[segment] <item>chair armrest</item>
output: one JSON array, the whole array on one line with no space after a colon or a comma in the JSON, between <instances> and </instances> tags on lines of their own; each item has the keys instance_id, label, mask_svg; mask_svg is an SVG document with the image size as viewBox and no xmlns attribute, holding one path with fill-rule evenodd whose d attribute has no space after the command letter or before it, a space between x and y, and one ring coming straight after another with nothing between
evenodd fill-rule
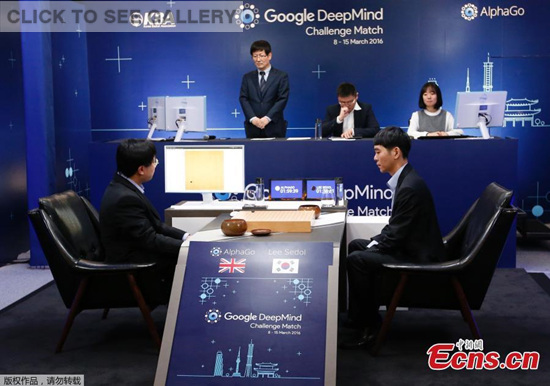
<instances>
[{"instance_id":1,"label":"chair armrest","mask_svg":"<svg viewBox=\"0 0 550 386\"><path fill-rule=\"evenodd\" d=\"M382 265L386 269L399 271L413 273L420 273L424 272L435 273L439 272L442 273L450 273L458 271L464 268L462 263L458 260L450 260L452 261L442 262L421 264L407 263L386 263Z\"/></svg>"},{"instance_id":2,"label":"chair armrest","mask_svg":"<svg viewBox=\"0 0 550 386\"><path fill-rule=\"evenodd\" d=\"M135 271L139 271L152 268L157 264L155 262L147 263L109 263L93 261L91 260L81 259L77 261L77 262L74 268L81 271L88 271L96 273L125 273Z\"/></svg>"}]
</instances>

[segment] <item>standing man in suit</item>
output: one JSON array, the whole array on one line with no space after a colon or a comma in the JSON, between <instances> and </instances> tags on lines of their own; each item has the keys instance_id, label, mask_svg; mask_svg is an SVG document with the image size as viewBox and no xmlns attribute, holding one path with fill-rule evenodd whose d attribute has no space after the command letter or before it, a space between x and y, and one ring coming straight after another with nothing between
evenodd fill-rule
<instances>
[{"instance_id":1,"label":"standing man in suit","mask_svg":"<svg viewBox=\"0 0 550 386\"><path fill-rule=\"evenodd\" d=\"M380 130L380 126L375 116L371 105L358 101L358 92L353 84L345 82L339 85L337 92L338 104L327 107L325 119L322 124L322 136L327 137L331 136L347 138L351 138L355 136L367 138L372 138Z\"/></svg>"},{"instance_id":2,"label":"standing man in suit","mask_svg":"<svg viewBox=\"0 0 550 386\"><path fill-rule=\"evenodd\" d=\"M246 119L244 123L247 138L286 137L287 123L284 118L283 112L289 97L289 81L287 73L272 67L270 63L272 56L271 47L268 41L260 40L252 43L250 51L252 58L257 70L247 73L243 76L239 99Z\"/></svg>"},{"instance_id":3,"label":"standing man in suit","mask_svg":"<svg viewBox=\"0 0 550 386\"><path fill-rule=\"evenodd\" d=\"M408 154L411 147L411 138L400 127L387 127L377 133L374 139L374 160L382 173L388 173L392 176L386 185L393 191L392 214L388 223L379 234L369 240L357 239L351 242L348 249L347 266L349 285L349 323L359 330L356 339L341 344L341 348L367 348L373 343L381 323L381 318L378 312L379 305L377 281L384 263L401 263L406 262L417 263L436 262L444 257L444 249L433 200L431 193L425 182L408 162Z\"/></svg>"},{"instance_id":4,"label":"standing man in suit","mask_svg":"<svg viewBox=\"0 0 550 386\"><path fill-rule=\"evenodd\" d=\"M127 262L135 263L156 262L154 269L137 278L143 288L144 295L162 304L168 303L174 272L182 242L187 238L188 233L163 223L157 211L146 197L143 184L149 181L153 178L158 162L154 143L148 140L128 139L121 142L116 152L117 172L103 194L100 211L100 228L101 240L106 252L106 262L122 263Z\"/></svg>"}]
</instances>

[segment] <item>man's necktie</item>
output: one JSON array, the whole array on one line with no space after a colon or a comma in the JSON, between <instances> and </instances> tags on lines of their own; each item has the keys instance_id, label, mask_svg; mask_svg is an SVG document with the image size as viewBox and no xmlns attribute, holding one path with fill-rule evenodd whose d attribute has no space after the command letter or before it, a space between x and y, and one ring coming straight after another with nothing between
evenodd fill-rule
<instances>
[{"instance_id":1,"label":"man's necktie","mask_svg":"<svg viewBox=\"0 0 550 386\"><path fill-rule=\"evenodd\" d=\"M265 73L264 71L260 71L259 73L261 77L260 80L260 92L264 93L263 92L266 84Z\"/></svg>"}]
</instances>

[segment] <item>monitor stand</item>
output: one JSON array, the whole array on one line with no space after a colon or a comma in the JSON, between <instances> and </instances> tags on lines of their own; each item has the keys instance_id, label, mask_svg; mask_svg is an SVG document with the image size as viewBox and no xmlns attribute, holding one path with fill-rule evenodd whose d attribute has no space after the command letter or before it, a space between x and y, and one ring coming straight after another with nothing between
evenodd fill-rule
<instances>
[{"instance_id":1,"label":"monitor stand","mask_svg":"<svg viewBox=\"0 0 550 386\"><path fill-rule=\"evenodd\" d=\"M482 136L483 139L490 139L489 128L488 130L487 124L487 120L486 116L480 114L479 119L478 126L480 129Z\"/></svg>"},{"instance_id":2,"label":"monitor stand","mask_svg":"<svg viewBox=\"0 0 550 386\"><path fill-rule=\"evenodd\" d=\"M185 125L182 124L182 125L178 127L177 133L175 137L174 141L177 142L181 141L184 133L185 131Z\"/></svg>"},{"instance_id":3,"label":"monitor stand","mask_svg":"<svg viewBox=\"0 0 550 386\"><path fill-rule=\"evenodd\" d=\"M213 197L212 193L202 193L202 203L208 205L213 203Z\"/></svg>"},{"instance_id":4,"label":"monitor stand","mask_svg":"<svg viewBox=\"0 0 550 386\"><path fill-rule=\"evenodd\" d=\"M157 126L154 122L153 124L150 125L150 128L148 134L147 139L153 139L153 136Z\"/></svg>"}]
</instances>

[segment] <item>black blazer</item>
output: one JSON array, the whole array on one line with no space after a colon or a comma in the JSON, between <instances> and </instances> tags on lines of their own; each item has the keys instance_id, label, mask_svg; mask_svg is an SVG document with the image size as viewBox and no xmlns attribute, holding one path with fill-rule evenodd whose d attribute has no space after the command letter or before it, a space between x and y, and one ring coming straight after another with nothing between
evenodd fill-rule
<instances>
[{"instance_id":1,"label":"black blazer","mask_svg":"<svg viewBox=\"0 0 550 386\"><path fill-rule=\"evenodd\" d=\"M283 112L289 97L289 79L287 73L271 67L263 94L260 92L257 69L247 73L243 76L242 81L239 100L245 116L245 120L244 125L247 138L270 137L286 137L287 122L285 121ZM270 118L271 122L262 130L250 123L250 119L254 116L260 118L266 116Z\"/></svg>"},{"instance_id":2,"label":"black blazer","mask_svg":"<svg viewBox=\"0 0 550 386\"><path fill-rule=\"evenodd\" d=\"M100 231L102 243L105 249L107 262L131 262L138 263L152 261L156 261L161 258L177 259L183 236L185 232L162 223L159 214L147 198L131 183L116 173L113 179L105 190L101 203L100 214Z\"/></svg>"},{"instance_id":3,"label":"black blazer","mask_svg":"<svg viewBox=\"0 0 550 386\"><path fill-rule=\"evenodd\" d=\"M371 104L364 103L357 101L362 110L354 110L354 134L359 137L372 138L380 130L380 126L375 116ZM339 103L328 107L327 106L325 119L322 124L322 136L327 137L331 136L340 137L343 131L343 123L339 124L336 121L341 109Z\"/></svg>"},{"instance_id":4,"label":"black blazer","mask_svg":"<svg viewBox=\"0 0 550 386\"><path fill-rule=\"evenodd\" d=\"M433 262L445 259L444 248L433 200L431 193L425 182L416 172L411 165L407 164L400 175L395 193L392 214L389 221L380 234L372 238L380 243L376 246L380 252L390 254L398 258L402 257L413 262Z\"/></svg>"}]
</instances>

